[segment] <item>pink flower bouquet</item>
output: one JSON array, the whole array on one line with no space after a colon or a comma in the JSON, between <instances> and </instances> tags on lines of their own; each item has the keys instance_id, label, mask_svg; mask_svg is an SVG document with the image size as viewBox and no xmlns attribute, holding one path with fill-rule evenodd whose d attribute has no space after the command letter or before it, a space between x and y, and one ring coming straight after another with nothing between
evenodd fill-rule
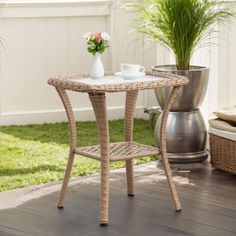
<instances>
[{"instance_id":1,"label":"pink flower bouquet","mask_svg":"<svg viewBox=\"0 0 236 236\"><path fill-rule=\"evenodd\" d=\"M110 42L111 38L110 35L105 32L95 32L97 33L87 32L89 33L85 33L82 37L82 41L83 40L87 42L87 49L89 53L91 53L95 56L96 53L98 53L102 54L105 50L105 49L110 47Z\"/></svg>"}]
</instances>

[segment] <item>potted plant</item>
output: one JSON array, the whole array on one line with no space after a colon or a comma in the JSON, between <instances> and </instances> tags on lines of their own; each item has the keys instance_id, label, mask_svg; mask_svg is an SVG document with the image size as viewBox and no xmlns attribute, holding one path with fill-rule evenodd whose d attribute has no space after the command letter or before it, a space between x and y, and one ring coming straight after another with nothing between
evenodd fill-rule
<instances>
[{"instance_id":1,"label":"potted plant","mask_svg":"<svg viewBox=\"0 0 236 236\"><path fill-rule=\"evenodd\" d=\"M211 35L216 32L215 26L226 22L229 18L233 17L233 12L223 3L216 0L144 0L126 4L126 8L133 10L137 13L137 18L134 23L135 28L137 31L149 36L153 40L169 48L175 56L176 64L170 65L154 66L152 70L159 71L163 71L177 74L187 76L190 80L189 84L182 89L173 106L167 124L167 144L170 161L175 162L196 162L205 160L208 155L206 148L206 129L199 107L202 103L206 92L208 81L209 69L205 67L191 65L190 61L195 49ZM163 109L170 92L169 88L155 89L156 96L160 106ZM159 131L160 117L156 125L156 129L155 133L157 146L159 144Z\"/></svg>"}]
</instances>

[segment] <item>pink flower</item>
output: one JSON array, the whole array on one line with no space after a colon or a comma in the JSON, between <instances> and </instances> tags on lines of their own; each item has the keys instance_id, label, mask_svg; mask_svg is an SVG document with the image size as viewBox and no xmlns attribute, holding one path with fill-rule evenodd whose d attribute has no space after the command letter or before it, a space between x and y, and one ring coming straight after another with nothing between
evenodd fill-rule
<instances>
[{"instance_id":1,"label":"pink flower","mask_svg":"<svg viewBox=\"0 0 236 236\"><path fill-rule=\"evenodd\" d=\"M95 36L96 41L99 43L102 41L101 33L96 33Z\"/></svg>"}]
</instances>

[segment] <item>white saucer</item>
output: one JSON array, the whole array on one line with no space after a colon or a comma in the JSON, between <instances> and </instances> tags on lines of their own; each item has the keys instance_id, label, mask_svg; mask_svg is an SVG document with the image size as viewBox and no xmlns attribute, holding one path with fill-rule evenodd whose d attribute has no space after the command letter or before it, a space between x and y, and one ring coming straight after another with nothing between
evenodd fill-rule
<instances>
[{"instance_id":1,"label":"white saucer","mask_svg":"<svg viewBox=\"0 0 236 236\"><path fill-rule=\"evenodd\" d=\"M134 75L121 74L123 73L121 72L115 72L114 75L121 77L125 79L133 79L144 76L145 74L145 72L139 72L138 74Z\"/></svg>"}]
</instances>

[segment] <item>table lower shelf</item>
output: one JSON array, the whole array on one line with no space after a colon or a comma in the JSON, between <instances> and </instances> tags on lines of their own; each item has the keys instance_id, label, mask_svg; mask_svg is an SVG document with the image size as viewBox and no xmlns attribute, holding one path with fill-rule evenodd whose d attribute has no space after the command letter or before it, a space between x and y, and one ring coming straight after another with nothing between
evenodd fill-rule
<instances>
[{"instance_id":1,"label":"table lower shelf","mask_svg":"<svg viewBox=\"0 0 236 236\"><path fill-rule=\"evenodd\" d=\"M158 148L145 145L133 142L117 142L115 143L110 143L110 161L128 160L130 159L147 156L160 154L160 150ZM95 146L91 146L76 148L75 153L84 156L94 159L99 160L101 160L100 149L100 145L93 145Z\"/></svg>"}]
</instances>

